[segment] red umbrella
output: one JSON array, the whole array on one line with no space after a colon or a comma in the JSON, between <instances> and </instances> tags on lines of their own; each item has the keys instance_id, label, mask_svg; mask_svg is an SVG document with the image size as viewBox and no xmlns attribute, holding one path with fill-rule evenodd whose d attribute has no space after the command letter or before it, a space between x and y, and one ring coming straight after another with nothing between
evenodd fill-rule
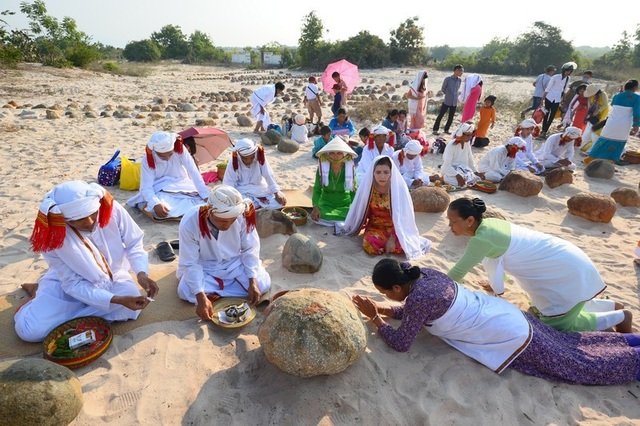
<instances>
[{"instance_id":1,"label":"red umbrella","mask_svg":"<svg viewBox=\"0 0 640 426\"><path fill-rule=\"evenodd\" d=\"M357 65L351 63L343 59L337 62L329 64L321 76L321 80L325 93L334 94L332 88L335 82L332 77L333 72L338 72L348 88L347 93L351 93L356 86L360 83L360 79Z\"/></svg>"},{"instance_id":2,"label":"red umbrella","mask_svg":"<svg viewBox=\"0 0 640 426\"><path fill-rule=\"evenodd\" d=\"M196 163L200 165L215 160L224 150L233 144L227 133L220 129L211 127L192 127L178 133L185 139L192 137L195 143L196 149L194 156Z\"/></svg>"}]
</instances>

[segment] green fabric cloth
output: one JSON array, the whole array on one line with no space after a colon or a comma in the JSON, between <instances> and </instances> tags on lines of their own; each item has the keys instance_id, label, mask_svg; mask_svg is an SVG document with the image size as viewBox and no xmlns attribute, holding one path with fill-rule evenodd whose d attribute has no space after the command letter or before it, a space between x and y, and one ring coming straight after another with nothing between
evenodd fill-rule
<instances>
[{"instance_id":1,"label":"green fabric cloth","mask_svg":"<svg viewBox=\"0 0 640 426\"><path fill-rule=\"evenodd\" d=\"M337 176L330 170L328 186L324 187L322 185L319 170L317 170L313 191L312 200L312 204L320 210L321 219L333 221L344 221L346 217L352 202L355 195L355 191L348 191L344 189L345 183L345 166L343 163L341 172ZM355 184L355 175L354 177L354 186Z\"/></svg>"},{"instance_id":2,"label":"green fabric cloth","mask_svg":"<svg viewBox=\"0 0 640 426\"><path fill-rule=\"evenodd\" d=\"M573 331L596 331L596 314L589 312L585 312L582 310L586 302L580 302L564 315L551 317L540 315L539 319L546 324L560 331L566 332Z\"/></svg>"},{"instance_id":3,"label":"green fabric cloth","mask_svg":"<svg viewBox=\"0 0 640 426\"><path fill-rule=\"evenodd\" d=\"M448 276L457 282L461 282L464 277L472 267L481 262L486 257L494 259L503 255L509 247L511 240L511 232L510 223L504 220L493 218L488 218L482 220L476 231L475 235L470 238L463 255L457 263L448 271Z\"/></svg>"}]
</instances>

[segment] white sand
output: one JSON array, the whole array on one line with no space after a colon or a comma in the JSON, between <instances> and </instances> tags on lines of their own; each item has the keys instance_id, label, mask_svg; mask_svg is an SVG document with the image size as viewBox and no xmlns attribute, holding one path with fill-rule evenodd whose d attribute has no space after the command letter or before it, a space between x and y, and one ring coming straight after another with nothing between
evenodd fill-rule
<instances>
[{"instance_id":1,"label":"white sand","mask_svg":"<svg viewBox=\"0 0 640 426\"><path fill-rule=\"evenodd\" d=\"M588 387L552 383L508 370L499 376L423 331L408 353L396 353L384 345L369 322L368 351L351 367L339 375L302 380L285 374L267 362L256 336L259 320L238 331L228 331L197 321L154 323L115 338L111 347L98 362L78 370L85 397L84 409L73 424L382 424L637 424L640 414L640 385ZM119 148L128 157L140 157L150 133L163 129L183 130L207 112L172 113L173 120L86 118L47 120L43 109L36 109L37 120L19 118L20 109L0 109L8 115L0 120L5 147L2 151L0 224L0 295L14 291L22 282L35 281L47 267L42 257L29 251L28 241L41 196L54 185L73 178L95 181L99 167ZM0 105L13 100L22 105L89 105L99 113L108 105L154 105L154 98L191 100L194 105L216 106L217 124L234 138L253 137L252 128L239 128L230 107L246 112L248 103L212 102L199 94L259 86L267 81L233 82L223 76L250 75L243 71L169 64L158 68L147 78L122 77L77 70L58 70L29 65L7 72L0 83ZM568 214L565 201L581 190L608 194L617 187L637 188L640 176L639 166L620 167L612 180L587 179L580 165L572 184L553 189L546 186L538 196L525 199L500 191L490 196L468 190L451 196L477 195L512 221L565 238L583 248L594 261L609 286L603 295L622 302L635 313L634 328L640 330L639 274L632 264L634 247L638 239L638 209L620 207L610 224L596 224ZM325 257L322 269L314 275L292 274L282 267L281 250L288 236L276 235L262 240L261 256L273 282L273 291L311 286L373 296L379 302L386 303L371 285L370 273L377 260L362 253L360 238L337 238L326 228L308 224L298 230L317 239ZM431 252L417 263L445 271L460 257L467 239L451 236L445 214L415 214L420 232L435 243ZM498 124L489 134L493 146L511 136L520 115L501 113L500 102L528 104L532 78L485 76L484 94L497 94ZM279 153L273 146L265 148L282 189L303 189L312 183L316 164L310 157L311 142L294 154ZM156 224L135 212L133 216L146 233L145 244L153 268L166 268L153 251L157 242L177 238L177 224ZM362 71L368 85L400 84L404 80L412 81L415 70ZM504 296L526 310L528 298L513 282ZM279 118L288 109L303 111L302 102L274 105L272 115ZM437 91L446 73L430 71L429 90ZM485 276L479 267L465 282L472 288ZM441 157L429 154L423 162L434 173ZM133 193L113 188L114 197L122 203ZM297 94L301 93L305 75L298 73ZM426 125L430 131L435 115L428 115ZM639 149L638 139L631 139L630 148ZM406 93L406 85L394 93ZM326 101L325 116L331 114ZM227 150L220 159L230 158ZM356 123L358 128L372 123ZM212 162L202 169L216 167ZM292 85L287 77L288 93Z\"/></svg>"}]
</instances>

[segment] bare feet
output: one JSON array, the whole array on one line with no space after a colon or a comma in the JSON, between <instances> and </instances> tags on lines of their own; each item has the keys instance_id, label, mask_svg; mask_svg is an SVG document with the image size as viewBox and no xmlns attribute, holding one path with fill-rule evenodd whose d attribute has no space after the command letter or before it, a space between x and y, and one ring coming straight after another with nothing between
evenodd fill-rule
<instances>
[{"instance_id":1,"label":"bare feet","mask_svg":"<svg viewBox=\"0 0 640 426\"><path fill-rule=\"evenodd\" d=\"M35 295L39 285L38 283L26 283L21 285L21 288L25 290L31 297L35 297Z\"/></svg>"},{"instance_id":2,"label":"bare feet","mask_svg":"<svg viewBox=\"0 0 640 426\"><path fill-rule=\"evenodd\" d=\"M640 266L640 258L636 258L635 260L634 258L634 264L638 266Z\"/></svg>"},{"instance_id":3,"label":"bare feet","mask_svg":"<svg viewBox=\"0 0 640 426\"><path fill-rule=\"evenodd\" d=\"M615 331L622 333L631 333L632 331L632 314L629 310L624 310L624 320L615 327Z\"/></svg>"}]
</instances>

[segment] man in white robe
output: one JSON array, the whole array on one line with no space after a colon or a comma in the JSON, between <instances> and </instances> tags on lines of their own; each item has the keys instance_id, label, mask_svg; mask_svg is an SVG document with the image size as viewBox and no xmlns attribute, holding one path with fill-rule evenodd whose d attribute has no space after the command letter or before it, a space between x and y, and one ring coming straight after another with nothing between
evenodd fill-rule
<instances>
[{"instance_id":1,"label":"man in white robe","mask_svg":"<svg viewBox=\"0 0 640 426\"><path fill-rule=\"evenodd\" d=\"M203 204L209 193L208 189L192 157L184 147L181 138L178 134L166 132L154 132L147 143L146 154L142 159L140 189L139 193L129 199L126 203L132 207L137 207L146 214L156 219L180 218L193 206Z\"/></svg>"},{"instance_id":2,"label":"man in white robe","mask_svg":"<svg viewBox=\"0 0 640 426\"><path fill-rule=\"evenodd\" d=\"M362 152L360 161L358 163L356 170L356 181L358 182L362 181L374 159L381 155L392 157L394 151L395 133L391 130L384 126L380 125L373 128L369 139Z\"/></svg>"},{"instance_id":3,"label":"man in white robe","mask_svg":"<svg viewBox=\"0 0 640 426\"><path fill-rule=\"evenodd\" d=\"M232 160L226 169L223 180L223 184L234 187L246 198L250 199L256 207L276 209L286 205L286 199L275 180L273 172L265 156L263 147L250 139L240 139L233 148Z\"/></svg>"},{"instance_id":4,"label":"man in white robe","mask_svg":"<svg viewBox=\"0 0 640 426\"><path fill-rule=\"evenodd\" d=\"M479 174L486 180L496 183L502 181L506 175L515 169L516 153L526 150L526 142L520 137L514 136L508 141L506 145L497 146L489 150L480 160L477 167Z\"/></svg>"},{"instance_id":5,"label":"man in white robe","mask_svg":"<svg viewBox=\"0 0 640 426\"><path fill-rule=\"evenodd\" d=\"M454 134L454 139L447 143L443 154L441 170L443 179L446 184L457 186L473 185L479 178L476 173L477 171L469 141L473 135L474 125L470 122L465 122L458 128Z\"/></svg>"},{"instance_id":6,"label":"man in white robe","mask_svg":"<svg viewBox=\"0 0 640 426\"><path fill-rule=\"evenodd\" d=\"M582 132L579 128L571 126L565 129L563 133L557 133L549 136L542 146L535 154L541 164L547 168L567 167L570 170L576 170L576 165L572 162L575 146L579 147L582 142L581 136Z\"/></svg>"},{"instance_id":7,"label":"man in white robe","mask_svg":"<svg viewBox=\"0 0 640 426\"><path fill-rule=\"evenodd\" d=\"M257 121L254 131L255 133L264 132L271 123L270 115L266 108L269 104L273 103L276 97L285 90L285 84L278 82L274 85L263 86L255 90L250 97L250 101L252 105L251 112Z\"/></svg>"},{"instance_id":8,"label":"man in white robe","mask_svg":"<svg viewBox=\"0 0 640 426\"><path fill-rule=\"evenodd\" d=\"M539 174L545 172L545 168L538 160L533 151L533 138L538 136L539 128L537 124L533 119L529 118L524 120L516 129L515 136L518 136L525 140L526 144L526 150L517 152L516 157L516 169L528 171L535 174Z\"/></svg>"},{"instance_id":9,"label":"man in white robe","mask_svg":"<svg viewBox=\"0 0 640 426\"><path fill-rule=\"evenodd\" d=\"M21 306L15 315L15 331L21 339L31 342L40 342L57 326L67 321L84 316L98 316L110 321L123 321L136 318L158 291L156 283L148 277L148 257L143 247L143 233L126 211L108 192L97 184L80 181L71 181L56 186L46 195L39 212L31 238L32 248L35 252L42 252L49 268L38 284L26 284L22 287L30 293L33 298ZM146 291L146 297L141 294L130 273L130 269L134 270L138 282Z\"/></svg>"},{"instance_id":10,"label":"man in white robe","mask_svg":"<svg viewBox=\"0 0 640 426\"><path fill-rule=\"evenodd\" d=\"M409 189L414 189L424 185L428 185L430 181L436 180L440 177L436 175L432 176L423 171L422 158L423 147L417 140L410 140L403 148L393 153L392 158Z\"/></svg>"},{"instance_id":11,"label":"man in white robe","mask_svg":"<svg viewBox=\"0 0 640 426\"><path fill-rule=\"evenodd\" d=\"M221 185L212 190L206 204L200 207L195 207L182 218L179 228L180 253L177 274L179 280L178 291L179 297L197 305L196 314L204 320L211 320L213 313L212 302L221 297L240 297L247 298L250 304L258 304L263 294L267 293L271 285L271 278L262 265L259 257L260 251L260 240L255 227L256 216L254 207L250 200L246 199L234 188L225 185Z\"/></svg>"}]
</instances>

